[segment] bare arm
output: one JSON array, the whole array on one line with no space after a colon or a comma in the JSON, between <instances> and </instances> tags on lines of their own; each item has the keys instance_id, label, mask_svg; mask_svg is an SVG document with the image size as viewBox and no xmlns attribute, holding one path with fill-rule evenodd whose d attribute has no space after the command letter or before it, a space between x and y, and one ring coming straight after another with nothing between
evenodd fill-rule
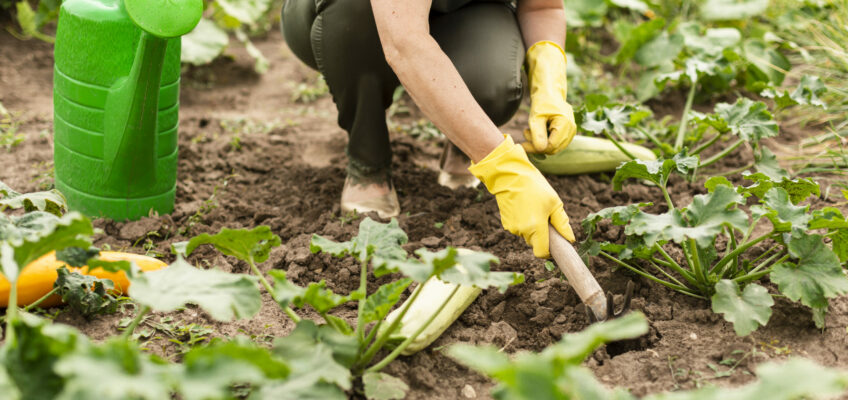
<instances>
[{"instance_id":1,"label":"bare arm","mask_svg":"<svg viewBox=\"0 0 848 400\"><path fill-rule=\"evenodd\" d=\"M566 20L562 0L518 0L517 16L526 48L530 48L534 44L540 41L552 41L564 49L566 33Z\"/></svg>"},{"instance_id":2,"label":"bare arm","mask_svg":"<svg viewBox=\"0 0 848 400\"><path fill-rule=\"evenodd\" d=\"M411 96L427 117L455 144L474 161L478 162L484 158L504 140L500 131L475 100L451 61L430 34L428 18L432 0L371 0L377 28L387 61Z\"/></svg>"}]
</instances>

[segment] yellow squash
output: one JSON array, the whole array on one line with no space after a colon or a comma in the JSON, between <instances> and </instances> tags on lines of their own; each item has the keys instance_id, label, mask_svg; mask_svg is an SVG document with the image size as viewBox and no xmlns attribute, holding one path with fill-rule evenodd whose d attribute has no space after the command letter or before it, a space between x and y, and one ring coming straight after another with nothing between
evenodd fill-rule
<instances>
[{"instance_id":1,"label":"yellow squash","mask_svg":"<svg viewBox=\"0 0 848 400\"><path fill-rule=\"evenodd\" d=\"M31 304L51 291L54 283L58 276L57 269L68 264L56 260L55 253L51 252L31 263L23 269L17 282L17 302L19 306ZM123 260L135 262L144 271L151 271L164 268L168 265L155 258L128 253L104 251L100 253L100 258L106 261L119 261ZM99 268L89 271L88 266L80 268L68 268L69 270L103 279L108 279L114 282L116 291L125 294L130 284L124 272L112 273ZM7 307L9 299L11 286L8 280L0 272L0 307ZM61 297L54 295L42 302L39 306L48 307L61 304Z\"/></svg>"}]
</instances>

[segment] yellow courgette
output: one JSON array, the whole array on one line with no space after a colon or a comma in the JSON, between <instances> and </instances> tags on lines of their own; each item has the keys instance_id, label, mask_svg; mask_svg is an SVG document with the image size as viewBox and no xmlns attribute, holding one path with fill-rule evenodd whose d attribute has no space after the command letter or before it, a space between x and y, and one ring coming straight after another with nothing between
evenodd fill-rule
<instances>
[{"instance_id":1,"label":"yellow courgette","mask_svg":"<svg viewBox=\"0 0 848 400\"><path fill-rule=\"evenodd\" d=\"M612 171L616 169L623 162L630 161L629 157L622 152L609 140L578 135L572 141L566 149L558 153L544 157L532 155L529 160L542 172L559 175L570 175ZM644 147L627 143L622 143L622 147L639 159L647 161L652 161L657 159L656 155L649 149Z\"/></svg>"},{"instance_id":2,"label":"yellow courgette","mask_svg":"<svg viewBox=\"0 0 848 400\"><path fill-rule=\"evenodd\" d=\"M27 265L20 274L17 283L17 305L27 305L39 299L51 291L58 276L57 269L68 264L56 260L55 253L51 252ZM119 261L123 260L135 262L144 271L157 270L166 267L166 263L151 257L128 253L104 251L100 253L100 258L106 261ZM80 268L67 268L71 271L93 276L103 279L108 279L114 282L116 291L120 293L126 293L130 284L124 272L111 273L99 268L89 271L88 266ZM0 272L0 307L6 307L8 304L11 286L8 280ZM42 302L39 306L48 307L61 304L61 297L54 295Z\"/></svg>"}]
</instances>

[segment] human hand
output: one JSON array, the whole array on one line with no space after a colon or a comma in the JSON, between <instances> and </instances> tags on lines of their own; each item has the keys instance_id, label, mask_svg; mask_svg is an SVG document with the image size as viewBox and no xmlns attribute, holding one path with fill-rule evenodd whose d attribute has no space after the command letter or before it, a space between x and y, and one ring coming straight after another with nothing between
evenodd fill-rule
<instances>
[{"instance_id":1,"label":"human hand","mask_svg":"<svg viewBox=\"0 0 848 400\"><path fill-rule=\"evenodd\" d=\"M524 238L527 243L533 247L534 255L540 258L550 258L548 224L553 226L563 237L572 242L576 240L569 224L569 219L563 208L563 202L541 173L531 164L525 152L520 145L515 144L511 137L506 136L505 140L479 163L474 164L468 169L495 195L500 211L502 224L506 230Z\"/></svg>"},{"instance_id":2,"label":"human hand","mask_svg":"<svg viewBox=\"0 0 848 400\"><path fill-rule=\"evenodd\" d=\"M532 46L527 52L526 58L530 89L531 104L530 109L529 128L523 132L527 141L522 145L527 152L538 153L554 154L566 148L576 134L576 126L572 107L567 102L567 93L566 56L561 47L552 41L540 41Z\"/></svg>"}]
</instances>

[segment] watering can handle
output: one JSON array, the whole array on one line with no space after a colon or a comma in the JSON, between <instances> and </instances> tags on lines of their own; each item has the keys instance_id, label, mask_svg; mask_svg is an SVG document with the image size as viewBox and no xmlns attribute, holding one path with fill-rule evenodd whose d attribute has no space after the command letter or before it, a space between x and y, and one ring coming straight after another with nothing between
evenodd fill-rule
<instances>
[{"instance_id":1,"label":"watering can handle","mask_svg":"<svg viewBox=\"0 0 848 400\"><path fill-rule=\"evenodd\" d=\"M124 0L124 6L131 20L144 31L163 39L178 37L191 32L201 19L203 11L203 0Z\"/></svg>"}]
</instances>

